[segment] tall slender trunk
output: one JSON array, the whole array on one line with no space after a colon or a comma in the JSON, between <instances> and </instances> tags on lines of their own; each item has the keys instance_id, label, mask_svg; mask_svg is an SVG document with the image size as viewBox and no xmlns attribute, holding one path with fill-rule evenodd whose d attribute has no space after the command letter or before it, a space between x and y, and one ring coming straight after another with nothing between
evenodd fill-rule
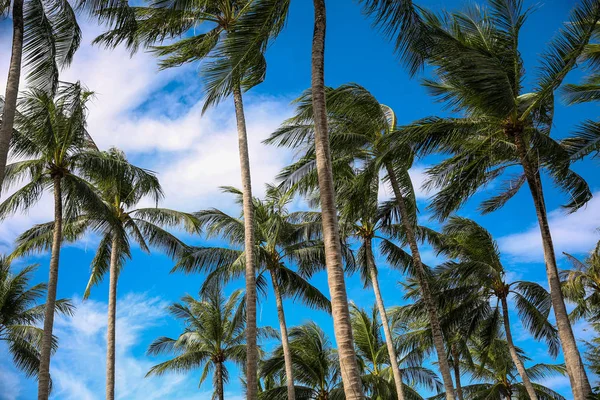
<instances>
[{"instance_id":1,"label":"tall slender trunk","mask_svg":"<svg viewBox=\"0 0 600 400\"><path fill-rule=\"evenodd\" d=\"M503 320L507 342L510 354L524 385L531 400L537 400L537 395L536 393L522 361L519 357L514 344L511 331L509 317L507 300L505 296L501 296L501 303L503 316Z\"/></svg>"},{"instance_id":2,"label":"tall slender trunk","mask_svg":"<svg viewBox=\"0 0 600 400\"><path fill-rule=\"evenodd\" d=\"M224 392L223 371L223 362L221 361L217 361L215 367L216 381L216 385L217 399L220 400L224 400Z\"/></svg>"},{"instance_id":3,"label":"tall slender trunk","mask_svg":"<svg viewBox=\"0 0 600 400\"><path fill-rule=\"evenodd\" d=\"M534 169L528 157L527 149L521 134L514 135L516 148L521 162L534 203L542 240L544 256L552 303L567 370L573 394L574 400L586 400L591 393L591 388L572 329L564 302L553 243L548 221L544 197L539 174Z\"/></svg>"},{"instance_id":4,"label":"tall slender trunk","mask_svg":"<svg viewBox=\"0 0 600 400\"><path fill-rule=\"evenodd\" d=\"M285 366L288 400L295 400L295 393L292 361L287 328L283 306L281 291L277 278L273 269L270 269L270 273L275 294L276 303L281 335L281 340L284 357L284 362Z\"/></svg>"},{"instance_id":5,"label":"tall slender trunk","mask_svg":"<svg viewBox=\"0 0 600 400\"><path fill-rule=\"evenodd\" d=\"M254 212L253 207L249 156L246 126L241 89L238 83L234 89L233 93L237 125L241 176L243 192L243 204L246 264L245 276L246 290L246 337L247 355L246 368L247 390L247 400L257 400L258 383L257 378L258 351L257 346L257 320L256 305L257 301L254 248Z\"/></svg>"},{"instance_id":6,"label":"tall slender trunk","mask_svg":"<svg viewBox=\"0 0 600 400\"><path fill-rule=\"evenodd\" d=\"M432 332L433 340L437 355L439 368L442 376L447 400L454 400L455 396L452 378L444 344L444 339L435 303L434 303L428 281L426 277L425 269L421 259L417 241L408 211L393 168L388 164L386 167L388 175L396 200L400 213L403 226L406 232L406 238L410 248L414 265L426 308L428 313Z\"/></svg>"},{"instance_id":7,"label":"tall slender trunk","mask_svg":"<svg viewBox=\"0 0 600 400\"><path fill-rule=\"evenodd\" d=\"M0 125L0 185L5 177L4 176L15 117L22 62L24 22L23 19L23 0L13 0L12 16L13 20L13 31L12 50L4 101L4 108Z\"/></svg>"},{"instance_id":8,"label":"tall slender trunk","mask_svg":"<svg viewBox=\"0 0 600 400\"><path fill-rule=\"evenodd\" d=\"M312 102L314 113L316 160L322 212L323 233L328 281L330 292L335 337L337 342L341 374L346 400L364 399L361 380L354 347L341 252L341 248L335 199L326 110L324 83L324 60L326 21L326 12L324 0L313 0L315 20L312 47L312 69L311 76Z\"/></svg>"},{"instance_id":9,"label":"tall slender trunk","mask_svg":"<svg viewBox=\"0 0 600 400\"><path fill-rule=\"evenodd\" d=\"M379 286L377 268L376 270L375 261L372 249L372 238L366 238L365 248L367 252L367 262L376 302L381 319L388 353L390 360L390 365L392 369L394 381L397 393L398 400L405 400L401 372L398 363L396 352L394 348L393 339L383 300Z\"/></svg>"},{"instance_id":10,"label":"tall slender trunk","mask_svg":"<svg viewBox=\"0 0 600 400\"><path fill-rule=\"evenodd\" d=\"M464 399L461 381L460 360L460 356L455 344L453 343L451 346L451 353L452 353L454 373L455 377L456 393L459 400L463 400Z\"/></svg>"},{"instance_id":11,"label":"tall slender trunk","mask_svg":"<svg viewBox=\"0 0 600 400\"><path fill-rule=\"evenodd\" d=\"M46 302L45 307L44 324L38 378L38 400L47 400L49 396L50 368L50 360L52 348L53 328L57 290L60 251L62 239L62 203L61 176L53 175L54 207L54 218L53 237L50 262L50 267Z\"/></svg>"},{"instance_id":12,"label":"tall slender trunk","mask_svg":"<svg viewBox=\"0 0 600 400\"><path fill-rule=\"evenodd\" d=\"M118 280L118 268L119 258L118 239L115 234L112 240L110 261L109 280L108 316L107 333L107 346L106 369L106 400L114 400L115 382L115 347L116 325L117 282Z\"/></svg>"}]
</instances>

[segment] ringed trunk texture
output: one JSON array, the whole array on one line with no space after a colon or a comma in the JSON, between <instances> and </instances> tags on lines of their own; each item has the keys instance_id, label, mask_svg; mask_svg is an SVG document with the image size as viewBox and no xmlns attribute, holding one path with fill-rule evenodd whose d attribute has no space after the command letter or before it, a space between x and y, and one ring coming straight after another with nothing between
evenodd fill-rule
<instances>
[{"instance_id":1,"label":"ringed trunk texture","mask_svg":"<svg viewBox=\"0 0 600 400\"><path fill-rule=\"evenodd\" d=\"M243 194L243 206L245 237L245 246L246 268L245 272L246 290L246 314L247 318L246 329L247 353L246 369L247 387L247 400L257 400L257 391L258 387L257 376L258 355L257 344L257 324L256 301L257 303L254 248L254 212L253 207L249 155L246 126L241 89L238 83L233 92L237 126L241 175Z\"/></svg>"},{"instance_id":2,"label":"ringed trunk texture","mask_svg":"<svg viewBox=\"0 0 600 400\"><path fill-rule=\"evenodd\" d=\"M270 270L271 277L274 290L281 335L281 340L284 357L284 363L285 365L288 400L295 400L295 393L291 352L289 345L288 333L287 328L284 311L280 287L274 271Z\"/></svg>"},{"instance_id":3,"label":"ringed trunk texture","mask_svg":"<svg viewBox=\"0 0 600 400\"><path fill-rule=\"evenodd\" d=\"M562 292L553 243L548 221L547 214L540 177L529 160L526 145L521 135L517 133L514 137L516 147L534 203L542 240L544 256L552 303L566 367L572 389L574 400L586 400L591 393L591 388L569 320Z\"/></svg>"},{"instance_id":4,"label":"ringed trunk texture","mask_svg":"<svg viewBox=\"0 0 600 400\"><path fill-rule=\"evenodd\" d=\"M328 282L330 293L335 336L338 347L341 375L346 400L364 400L361 378L357 363L353 340L341 252L341 248L334 190L327 122L324 82L324 59L326 20L325 0L313 0L315 17L312 47L312 74L311 84L314 115L316 160L322 212L323 234L324 240Z\"/></svg>"},{"instance_id":5,"label":"ringed trunk texture","mask_svg":"<svg viewBox=\"0 0 600 400\"><path fill-rule=\"evenodd\" d=\"M53 231L53 236L47 294L47 298L45 306L44 324L40 360L38 382L38 400L47 400L49 396L50 368L50 360L52 348L52 339L53 325L57 292L57 287L59 267L59 261L62 238L62 201L61 178L59 175L53 177L54 201L54 211L55 217Z\"/></svg>"},{"instance_id":6,"label":"ringed trunk texture","mask_svg":"<svg viewBox=\"0 0 600 400\"><path fill-rule=\"evenodd\" d=\"M22 61L24 24L23 17L23 0L14 0L12 9L13 25L13 30L12 51L4 99L5 103L0 125L0 185L4 178L10 142L13 130L20 79Z\"/></svg>"},{"instance_id":7,"label":"ringed trunk texture","mask_svg":"<svg viewBox=\"0 0 600 400\"><path fill-rule=\"evenodd\" d=\"M393 338L386 312L378 281L378 276L372 249L372 239L368 238L366 244L368 268L379 313L381 317L388 354L390 359L390 363L393 373L394 381L397 392L397 396L398 400L405 400L403 388L402 377L393 343Z\"/></svg>"},{"instance_id":8,"label":"ringed trunk texture","mask_svg":"<svg viewBox=\"0 0 600 400\"><path fill-rule=\"evenodd\" d=\"M507 302L506 297L502 297L501 300L504 327L505 329L505 333L510 354L513 361L521 378L529 396L531 400L537 400L537 395L532 384L530 379L525 369L525 367L522 361L519 357L515 348L513 340L511 331L508 310L508 306Z\"/></svg>"},{"instance_id":9,"label":"ringed trunk texture","mask_svg":"<svg viewBox=\"0 0 600 400\"><path fill-rule=\"evenodd\" d=\"M456 392L458 400L463 400L464 398L461 381L460 360L460 356L455 344L451 344L451 350L453 361L453 365L455 378Z\"/></svg>"},{"instance_id":10,"label":"ringed trunk texture","mask_svg":"<svg viewBox=\"0 0 600 400\"><path fill-rule=\"evenodd\" d=\"M108 318L107 333L107 347L106 370L106 400L114 400L115 396L115 347L116 325L116 313L117 291L119 254L118 245L118 240L115 235L112 240L110 261L109 280Z\"/></svg>"},{"instance_id":11,"label":"ringed trunk texture","mask_svg":"<svg viewBox=\"0 0 600 400\"><path fill-rule=\"evenodd\" d=\"M386 165L387 172L391 183L402 220L402 224L406 231L406 236L412 255L414 265L417 271L417 277L429 317L432 333L434 345L437 354L439 367L443 381L447 400L455 400L454 388L448 360L445 349L443 333L441 327L437 311L426 276L425 272L413 227L410 222L410 217L394 171L390 165Z\"/></svg>"},{"instance_id":12,"label":"ringed trunk texture","mask_svg":"<svg viewBox=\"0 0 600 400\"><path fill-rule=\"evenodd\" d=\"M218 400L224 400L224 392L223 371L223 362L219 361L217 361L215 367L216 381L216 391Z\"/></svg>"}]
</instances>

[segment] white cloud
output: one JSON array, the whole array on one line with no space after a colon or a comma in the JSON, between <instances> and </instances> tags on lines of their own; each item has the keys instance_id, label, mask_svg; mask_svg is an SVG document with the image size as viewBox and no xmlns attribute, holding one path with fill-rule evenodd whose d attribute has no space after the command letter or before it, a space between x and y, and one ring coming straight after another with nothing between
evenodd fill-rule
<instances>
[{"instance_id":1,"label":"white cloud","mask_svg":"<svg viewBox=\"0 0 600 400\"><path fill-rule=\"evenodd\" d=\"M596 192L592 200L583 208L572 214L567 214L564 210L558 209L549 213L549 221L557 257L563 252L574 253L585 253L591 250L600 238L598 230L600 226L600 192ZM538 225L536 224L524 232L512 234L499 238L499 245L503 253L518 258L520 262L530 262L543 261L543 252Z\"/></svg>"}]
</instances>

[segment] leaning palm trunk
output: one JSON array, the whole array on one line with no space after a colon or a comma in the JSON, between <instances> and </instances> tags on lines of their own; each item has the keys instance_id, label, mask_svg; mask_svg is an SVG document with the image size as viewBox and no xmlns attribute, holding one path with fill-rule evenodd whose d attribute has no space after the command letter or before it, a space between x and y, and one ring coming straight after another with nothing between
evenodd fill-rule
<instances>
[{"instance_id":1,"label":"leaning palm trunk","mask_svg":"<svg viewBox=\"0 0 600 400\"><path fill-rule=\"evenodd\" d=\"M455 400L454 388L448 360L445 349L443 333L441 327L437 311L432 296L428 281L425 272L413 227L410 222L409 214L394 171L390 165L386 165L388 176L394 193L401 217L402 224L406 232L406 239L410 248L414 266L416 270L417 278L422 294L425 306L429 316L434 346L437 354L439 367L443 381L447 400Z\"/></svg>"},{"instance_id":2,"label":"leaning palm trunk","mask_svg":"<svg viewBox=\"0 0 600 400\"><path fill-rule=\"evenodd\" d=\"M118 276L118 264L119 260L118 247L118 239L115 234L112 240L111 249L109 279L108 317L107 332L107 347L106 370L106 400L114 400L115 382L115 351L116 317L117 286Z\"/></svg>"},{"instance_id":3,"label":"leaning palm trunk","mask_svg":"<svg viewBox=\"0 0 600 400\"><path fill-rule=\"evenodd\" d=\"M326 110L324 83L324 59L326 20L326 13L324 0L313 0L315 17L312 50L312 75L311 84L314 115L316 162L322 214L323 233L328 281L330 292L335 337L337 342L341 374L345 396L347 400L364 399L361 378L358 367L354 347L341 253L341 246L335 200Z\"/></svg>"},{"instance_id":4,"label":"leaning palm trunk","mask_svg":"<svg viewBox=\"0 0 600 400\"><path fill-rule=\"evenodd\" d=\"M525 367L522 361L519 357L513 342L512 334L510 326L508 310L508 306L507 302L506 297L502 297L501 300L504 326L506 338L510 354L513 361L521 378L529 396L531 400L537 400L537 395L529 377L525 369Z\"/></svg>"},{"instance_id":5,"label":"leaning palm trunk","mask_svg":"<svg viewBox=\"0 0 600 400\"><path fill-rule=\"evenodd\" d=\"M586 400L591 393L591 388L569 320L563 297L554 248L548 221L547 214L540 177L533 167L529 159L524 141L521 135L517 133L514 137L515 144L534 203L541 234L547 275L549 283L551 299L568 375L575 400Z\"/></svg>"},{"instance_id":6,"label":"leaning palm trunk","mask_svg":"<svg viewBox=\"0 0 600 400\"><path fill-rule=\"evenodd\" d=\"M52 346L52 336L58 277L59 261L62 238L62 201L61 176L57 175L53 176L54 194L54 211L55 215L53 231L53 238L51 252L49 278L48 283L47 298L45 306L44 323L38 378L38 400L47 400L49 396L49 389L50 375L49 371Z\"/></svg>"},{"instance_id":7,"label":"leaning palm trunk","mask_svg":"<svg viewBox=\"0 0 600 400\"><path fill-rule=\"evenodd\" d=\"M367 260L370 277L379 313L381 317L386 344L392 370L397 393L398 400L404 400L404 395L402 377L393 343L393 337L391 331L379 285L377 271L375 265L375 261L372 250L372 239L368 238L365 244L365 248L367 252Z\"/></svg>"},{"instance_id":8,"label":"leaning palm trunk","mask_svg":"<svg viewBox=\"0 0 600 400\"><path fill-rule=\"evenodd\" d=\"M223 362L219 361L217 361L215 367L216 381L216 389L217 399L220 400L224 400L224 392L223 371Z\"/></svg>"},{"instance_id":9,"label":"leaning palm trunk","mask_svg":"<svg viewBox=\"0 0 600 400\"><path fill-rule=\"evenodd\" d=\"M464 399L461 381L460 363L459 358L459 354L455 344L451 344L451 350L453 361L453 365L455 378L456 392L458 400L462 400Z\"/></svg>"},{"instance_id":10,"label":"leaning palm trunk","mask_svg":"<svg viewBox=\"0 0 600 400\"><path fill-rule=\"evenodd\" d=\"M21 70L23 47L23 35L24 31L23 10L23 0L14 0L12 9L13 27L12 51L6 88L4 108L0 125L0 185L4 178L5 171L16 111L16 105L17 101Z\"/></svg>"},{"instance_id":11,"label":"leaning palm trunk","mask_svg":"<svg viewBox=\"0 0 600 400\"><path fill-rule=\"evenodd\" d=\"M258 353L257 345L256 292L255 260L254 253L254 213L253 209L249 155L246 126L241 89L238 84L234 89L233 93L238 134L240 164L243 193L243 208L245 236L245 248L246 268L245 272L246 288L246 315L247 321L246 325L247 357L246 365L247 395L247 400L257 400L257 392L258 386L257 375Z\"/></svg>"},{"instance_id":12,"label":"leaning palm trunk","mask_svg":"<svg viewBox=\"0 0 600 400\"><path fill-rule=\"evenodd\" d=\"M285 366L288 400L295 400L295 392L293 374L293 370L291 354L289 343L287 328L283 306L281 291L277 278L273 270L270 270L276 301L279 322L280 326L281 340Z\"/></svg>"}]
</instances>

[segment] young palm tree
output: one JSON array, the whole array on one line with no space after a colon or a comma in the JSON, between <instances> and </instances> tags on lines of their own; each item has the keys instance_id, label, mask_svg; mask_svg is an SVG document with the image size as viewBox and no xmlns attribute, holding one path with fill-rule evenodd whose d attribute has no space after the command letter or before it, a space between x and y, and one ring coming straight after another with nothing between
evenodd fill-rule
<instances>
[{"instance_id":1,"label":"young palm tree","mask_svg":"<svg viewBox=\"0 0 600 400\"><path fill-rule=\"evenodd\" d=\"M17 102L21 73L23 65L29 69L29 82L30 86L43 90L51 94L55 92L58 86L58 79L59 69L70 64L81 40L81 32L77 23L74 12L69 2L54 0L16 0L1 2L0 7L0 19L11 14L13 30L11 56L6 87L4 108L0 107L0 184L4 176L17 108Z\"/></svg>"},{"instance_id":2,"label":"young palm tree","mask_svg":"<svg viewBox=\"0 0 600 400\"><path fill-rule=\"evenodd\" d=\"M146 376L159 375L172 371L177 372L186 372L197 369L202 368L199 384L203 383L211 372L213 373L214 398L224 400L224 385L229 381L229 373L227 367L228 362L236 363L240 368L244 365L246 357L246 347L244 335L245 326L244 308L242 301L243 292L238 290L232 293L228 299L224 298L220 289L216 288L204 294L198 301L189 295L182 298L182 302L171 305L168 310L173 316L184 323L184 330L177 338L159 337L148 347L148 355L174 354L173 358L152 367Z\"/></svg>"},{"instance_id":3,"label":"young palm tree","mask_svg":"<svg viewBox=\"0 0 600 400\"><path fill-rule=\"evenodd\" d=\"M445 262L439 268L440 277L452 287L471 293L476 293L484 299L486 305L492 304L491 313L483 323L481 332L483 345L492 343L498 331L497 326L502 319L509 353L530 399L537 400L537 394L521 358L514 343L509 316L508 297L513 297L522 323L533 335L536 339L543 339L548 343L551 354L555 356L558 352L559 343L556 330L548 320L552 301L546 290L537 283L524 281L506 282L506 271L501 262L497 244L489 232L472 220L452 216L443 229L444 239L443 251L449 256L458 260Z\"/></svg>"},{"instance_id":4,"label":"young palm tree","mask_svg":"<svg viewBox=\"0 0 600 400\"><path fill-rule=\"evenodd\" d=\"M351 309L352 323L357 353L364 370L363 379L365 386L369 388L370 398L377 400L390 399L398 396L396 391L397 389L394 381L391 361L388 356L387 345L381 335L382 324L378 322L378 309L375 305L370 313L353 305ZM439 392L443 386L434 372L422 366L423 361L421 357L416 357L408 353L402 360L397 359L395 365L408 362L408 365L403 367L401 373L411 384L403 384L403 392L407 392L407 397L413 399L422 398L413 386L421 386L430 391Z\"/></svg>"},{"instance_id":5,"label":"young palm tree","mask_svg":"<svg viewBox=\"0 0 600 400\"><path fill-rule=\"evenodd\" d=\"M63 238L63 219L69 220L85 211L103 217L105 222L109 222L106 211L95 190L83 177L92 169L97 174L110 172L110 165L99 161L97 149L86 130L86 103L92 95L77 84L61 85L55 97L39 89L32 89L19 105L12 145L14 157L26 159L7 165L3 186L4 190L24 180L29 181L0 204L0 219L20 210L26 210L35 205L46 190L50 189L54 196L54 221L52 225L52 240L29 244L27 234L17 240L16 249L11 257L21 256L27 253L51 247L50 267L44 321L44 332L41 349L38 399L47 400L49 391L49 369L58 274L60 249Z\"/></svg>"},{"instance_id":6,"label":"young palm tree","mask_svg":"<svg viewBox=\"0 0 600 400\"><path fill-rule=\"evenodd\" d=\"M341 386L338 355L323 330L314 321L302 325L291 328L289 332L291 353L296 379L296 392L299 398L314 400L344 399L344 391ZM285 373L285 364L282 346L274 350L273 354L263 362L260 375L266 378L279 376ZM286 387L275 387L261 393L260 400L285 400Z\"/></svg>"},{"instance_id":7,"label":"young palm tree","mask_svg":"<svg viewBox=\"0 0 600 400\"><path fill-rule=\"evenodd\" d=\"M0 261L0 341L4 341L8 346L8 351L12 356L14 364L29 377L37 375L39 370L40 356L40 347L44 331L35 325L43 321L44 313L44 306L37 304L39 299L43 297L47 286L42 283L29 287L31 276L38 266L32 265L26 266L17 273L11 272L10 260L1 256ZM73 307L67 300L57 300L55 304L55 311L72 316ZM56 350L58 343L54 337L52 343L52 351Z\"/></svg>"},{"instance_id":8,"label":"young palm tree","mask_svg":"<svg viewBox=\"0 0 600 400\"><path fill-rule=\"evenodd\" d=\"M351 188L344 193L343 184L336 184L342 191L339 195L338 203L344 204L344 197L354 198L354 205L346 204L345 208L354 208L362 214L360 218L368 224L355 231L364 239L369 239L372 229L377 224L372 218L380 218L385 223L390 218L384 214L379 215L368 207L376 201L380 170L385 174L384 181L390 184L394 197L393 203L388 204L388 208L392 206L400 217L400 225L393 230L402 232L402 239L410 246L413 267L411 271L419 280L434 334L438 361L448 396L453 393L451 375L444 347L444 343L438 315L426 277L427 271L421 260L418 239L419 229L416 225L416 202L414 192L408 171L412 164L413 158L410 148L397 146L392 153L385 137L396 128L396 115L391 108L380 104L367 90L357 84L347 84L335 89L327 89L328 116L338 180L341 174L347 175L348 162L356 161L363 165L356 180L347 184ZM307 92L296 101L298 106L297 114L289 120L266 141L284 146L307 147L308 151L297 164L287 168L282 175L290 183L299 184L299 180L304 179L308 181L308 186L315 181L310 175L314 170L314 116L312 101L312 92ZM404 252L391 242L383 241L383 251ZM401 377L396 375L397 386L401 388ZM365 202L365 192L371 201ZM370 258L366 254L363 258L365 262ZM385 316L384 312L380 310L380 315ZM371 216L364 215L367 211ZM364 207L361 211L359 205Z\"/></svg>"},{"instance_id":9,"label":"young palm tree","mask_svg":"<svg viewBox=\"0 0 600 400\"><path fill-rule=\"evenodd\" d=\"M441 219L445 219L483 186L511 169L520 170L517 176L508 178L501 193L482 204L482 212L490 212L502 207L526 183L532 197L541 234L551 297L568 373L575 400L584 400L591 390L564 304L541 180L541 171L547 172L560 188L567 192L572 200L567 207L574 210L584 205L591 196L588 186L581 177L569 169L571 157L560 144L550 137L554 105L554 94L568 72L572 70L593 34L600 17L600 3L593 0L583 0L574 8L570 18L544 53L533 93L523 93L524 66L518 47L520 30L526 19L521 0L490 0L489 9L481 8L439 17L423 9L418 16L421 23L413 42L402 49L410 60L424 60L432 67L437 79L425 80L426 87L437 97L458 113L460 117L431 117L420 120L389 136L390 143L411 143L418 154L445 153L452 156L428 171L431 178L429 185L441 188L432 201L431 208ZM393 33L400 22L395 16L394 10L404 16L393 4L388 8L379 8L380 21Z\"/></svg>"},{"instance_id":10,"label":"young palm tree","mask_svg":"<svg viewBox=\"0 0 600 400\"><path fill-rule=\"evenodd\" d=\"M564 253L570 261L573 268L569 270L565 270L561 271L561 276L563 283L563 292L566 298L577 305L570 314L571 319L575 321L581 318L585 318L591 321L596 322L600 320L600 241L594 249L583 262L570 254Z\"/></svg>"},{"instance_id":11,"label":"young palm tree","mask_svg":"<svg viewBox=\"0 0 600 400\"><path fill-rule=\"evenodd\" d=\"M293 368L283 302L283 297L298 298L311 307L331 312L330 302L321 292L307 281L304 277L312 274L320 265L324 265L323 244L320 238L321 228L320 214L313 212L297 212L289 213L286 208L292 198L292 194L273 186L268 186L266 201L254 200L255 225L254 229L256 242L255 247L258 287L265 289L265 274L270 279L276 302L286 374L287 393L290 398L295 398ZM175 268L189 273L199 271L209 272L203 287L205 288L220 285L238 277L243 273L245 254L243 250L215 247L195 247L182 257ZM228 240L234 246L244 246L244 221L219 210L211 209L196 213L199 222L206 230L208 235L222 237ZM243 194L238 190L226 187L224 190L235 195L241 204ZM298 265L299 273L289 268L286 263Z\"/></svg>"}]
</instances>

